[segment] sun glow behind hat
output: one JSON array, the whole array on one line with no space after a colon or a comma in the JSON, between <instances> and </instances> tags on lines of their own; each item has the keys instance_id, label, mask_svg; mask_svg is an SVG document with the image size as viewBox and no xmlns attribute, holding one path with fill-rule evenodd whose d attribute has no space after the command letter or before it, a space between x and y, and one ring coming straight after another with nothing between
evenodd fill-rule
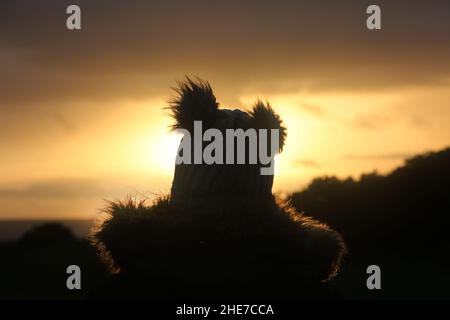
<instances>
[{"instance_id":1,"label":"sun glow behind hat","mask_svg":"<svg viewBox=\"0 0 450 320\"><path fill-rule=\"evenodd\" d=\"M219 130L224 135L223 148L223 158L232 151L235 159L239 151L234 143L233 150L228 149L226 129L241 129L245 131L249 129L261 130L267 135L266 140L270 151L270 129L278 129L277 153L282 151L286 135L286 130L282 125L282 121L269 104L257 101L250 112L246 112L239 110L220 109L209 83L200 79L192 80L186 77L186 80L178 83L178 88L175 88L176 95L170 102L169 110L176 122L171 128L176 129L185 129L189 136L185 133L184 139L190 139L195 134L194 121L201 121L202 130L213 129ZM256 198L260 200L272 198L273 175L261 175L261 167L266 166L259 161L253 164L249 161L250 139L245 139L245 164L239 164L235 161L231 164L227 162L210 164L203 163L195 164L193 159L187 163L176 164L174 177L171 192L171 201L186 204L206 201L246 199ZM194 158L194 147L192 143L190 156ZM208 145L202 140L202 151ZM183 156L179 151L177 157ZM258 145L259 135L255 144Z\"/></svg>"}]
</instances>

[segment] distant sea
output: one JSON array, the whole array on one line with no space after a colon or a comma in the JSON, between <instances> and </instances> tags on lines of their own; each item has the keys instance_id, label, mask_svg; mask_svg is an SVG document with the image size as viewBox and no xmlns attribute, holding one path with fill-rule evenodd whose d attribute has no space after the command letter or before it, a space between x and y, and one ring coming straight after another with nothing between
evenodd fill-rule
<instances>
[{"instance_id":1,"label":"distant sea","mask_svg":"<svg viewBox=\"0 0 450 320\"><path fill-rule=\"evenodd\" d=\"M93 224L93 220L0 220L0 241L14 241L18 239L26 232L35 226L46 223L51 222L61 223L71 229L75 236L81 238L86 236L89 230Z\"/></svg>"}]
</instances>

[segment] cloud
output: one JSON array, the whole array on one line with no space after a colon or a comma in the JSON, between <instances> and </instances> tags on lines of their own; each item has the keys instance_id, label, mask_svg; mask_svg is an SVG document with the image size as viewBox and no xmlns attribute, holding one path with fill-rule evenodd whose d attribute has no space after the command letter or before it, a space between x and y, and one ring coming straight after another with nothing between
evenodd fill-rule
<instances>
[{"instance_id":1,"label":"cloud","mask_svg":"<svg viewBox=\"0 0 450 320\"><path fill-rule=\"evenodd\" d=\"M305 102L301 102L299 105L300 108L305 111L315 116L320 117L326 117L327 115L327 113L318 105Z\"/></svg>"},{"instance_id":2,"label":"cloud","mask_svg":"<svg viewBox=\"0 0 450 320\"><path fill-rule=\"evenodd\" d=\"M0 198L51 198L74 197L93 197L95 198L105 196L112 192L112 188L105 186L104 182L85 179L60 179L58 180L42 181L33 183L27 186L20 188L8 188L6 187L0 188Z\"/></svg>"},{"instance_id":3,"label":"cloud","mask_svg":"<svg viewBox=\"0 0 450 320\"><path fill-rule=\"evenodd\" d=\"M294 163L295 166L304 167L315 168L319 168L322 166L314 160L310 159L296 159Z\"/></svg>"},{"instance_id":4,"label":"cloud","mask_svg":"<svg viewBox=\"0 0 450 320\"><path fill-rule=\"evenodd\" d=\"M81 0L76 2L82 9L82 31L68 31L65 26L66 7L73 2L44 0L38 2L3 0L0 4L0 92L4 106L25 108L33 103L58 102L72 100L109 101L113 99L143 99L158 95L166 95L169 86L186 74L194 74L209 79L223 94L231 99L244 92L259 91L269 92L284 91L388 90L406 86L440 86L450 84L450 45L448 38L450 27L450 3L446 1L397 1L380 4L382 11L382 31L367 31L365 24L367 1L323 1L316 3L309 1L221 1L129 1Z\"/></svg>"},{"instance_id":5,"label":"cloud","mask_svg":"<svg viewBox=\"0 0 450 320\"><path fill-rule=\"evenodd\" d=\"M386 126L390 123L390 118L386 116L377 114L375 113L362 113L355 115L350 121L346 120L343 121L346 123L359 129L378 129L382 128Z\"/></svg>"},{"instance_id":6,"label":"cloud","mask_svg":"<svg viewBox=\"0 0 450 320\"><path fill-rule=\"evenodd\" d=\"M414 154L412 153L406 153L399 152L401 153L394 153L374 154L358 155L352 154L346 155L345 158L351 160L390 160L405 159L410 157Z\"/></svg>"},{"instance_id":7,"label":"cloud","mask_svg":"<svg viewBox=\"0 0 450 320\"><path fill-rule=\"evenodd\" d=\"M73 122L66 117L59 113L55 112L56 113L52 113L48 114L48 117L53 120L63 129L65 133L70 134L76 132L78 128L76 126Z\"/></svg>"},{"instance_id":8,"label":"cloud","mask_svg":"<svg viewBox=\"0 0 450 320\"><path fill-rule=\"evenodd\" d=\"M409 117L410 121L415 127L424 128L428 128L430 125L429 121L422 116L416 115L418 114L414 114Z\"/></svg>"}]
</instances>

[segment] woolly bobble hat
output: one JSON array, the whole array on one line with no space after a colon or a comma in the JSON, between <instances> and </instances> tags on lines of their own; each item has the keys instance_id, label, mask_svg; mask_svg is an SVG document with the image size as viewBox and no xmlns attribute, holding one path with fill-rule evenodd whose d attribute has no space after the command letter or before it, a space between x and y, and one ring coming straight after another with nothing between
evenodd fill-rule
<instances>
[{"instance_id":1,"label":"woolly bobble hat","mask_svg":"<svg viewBox=\"0 0 450 320\"><path fill-rule=\"evenodd\" d=\"M176 164L171 191L171 201L180 204L204 203L206 201L210 203L249 200L256 198L260 201L272 198L273 175L262 175L260 169L265 166L260 163L258 156L256 164L249 164L248 155L250 141L246 139L245 151L246 155L245 164L225 164L227 149L223 147L223 164L194 164L194 143L191 143L191 158L189 164L185 163ZM183 129L191 135L186 138L186 132L183 138L194 140L194 121L201 121L202 127L202 134L209 128L219 129L223 137L223 146L226 146L226 129L257 129L267 129L267 140L270 146L270 129L279 129L278 153L282 151L286 135L286 129L282 126L282 121L269 104L257 101L249 112L238 110L221 109L208 82L198 79L187 78L174 89L176 94L170 102L168 108L175 122L171 129ZM202 151L211 142L202 142ZM177 157L183 156L180 148ZM234 154L236 158L236 149L235 145ZM269 145L266 150L270 151Z\"/></svg>"}]
</instances>

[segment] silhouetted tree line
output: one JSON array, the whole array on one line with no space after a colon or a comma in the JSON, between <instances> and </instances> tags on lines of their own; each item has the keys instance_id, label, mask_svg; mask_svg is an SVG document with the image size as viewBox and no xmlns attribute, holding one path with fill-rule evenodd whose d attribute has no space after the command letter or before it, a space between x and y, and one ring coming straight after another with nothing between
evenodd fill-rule
<instances>
[{"instance_id":1,"label":"silhouetted tree line","mask_svg":"<svg viewBox=\"0 0 450 320\"><path fill-rule=\"evenodd\" d=\"M17 242L0 242L0 255L2 259L0 266L1 281L0 288L0 299L83 299L91 289L99 284L107 276L107 272L97 257L95 251L85 239L78 239L69 228L60 223L43 223L28 230ZM82 283L81 290L68 290L66 286L67 275L66 271L68 266L73 264L78 265L82 271Z\"/></svg>"},{"instance_id":2,"label":"silhouetted tree line","mask_svg":"<svg viewBox=\"0 0 450 320\"><path fill-rule=\"evenodd\" d=\"M425 249L428 253L450 249L450 234L448 230L450 219L450 147L438 152L432 152L416 156L406 160L404 165L385 175L380 175L376 173L363 174L358 181L351 178L343 180L333 177L315 178L306 189L292 194L292 202L298 209L327 223L342 233L348 242L351 251L365 250L371 248L394 251L416 251L420 257L419 249Z\"/></svg>"}]
</instances>

